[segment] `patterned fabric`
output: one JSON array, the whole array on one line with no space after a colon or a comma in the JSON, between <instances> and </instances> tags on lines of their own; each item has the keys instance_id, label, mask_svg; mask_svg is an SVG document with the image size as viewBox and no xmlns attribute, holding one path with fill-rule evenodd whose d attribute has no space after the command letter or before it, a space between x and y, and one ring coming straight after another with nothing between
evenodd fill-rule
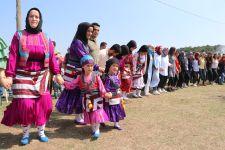
<instances>
[{"instance_id":1,"label":"patterned fabric","mask_svg":"<svg viewBox=\"0 0 225 150\"><path fill-rule=\"evenodd\" d=\"M120 104L122 100L121 93L118 93L118 94L114 96L110 99L106 99L105 102L108 102L110 106L111 105L115 105Z\"/></svg>"},{"instance_id":2,"label":"patterned fabric","mask_svg":"<svg viewBox=\"0 0 225 150\"><path fill-rule=\"evenodd\" d=\"M121 63L122 66L120 67L123 67L123 65L128 64L130 65L130 69L132 73L133 65L133 55L132 54L128 54L128 55L122 58Z\"/></svg>"},{"instance_id":3,"label":"patterned fabric","mask_svg":"<svg viewBox=\"0 0 225 150\"><path fill-rule=\"evenodd\" d=\"M107 75L105 79L105 87L107 92L111 92L112 94L112 98L110 99L105 99L105 102L108 102L110 106L111 105L116 105L121 103L122 97L121 91L120 88L121 82L119 78L118 79L118 75Z\"/></svg>"},{"instance_id":4,"label":"patterned fabric","mask_svg":"<svg viewBox=\"0 0 225 150\"><path fill-rule=\"evenodd\" d=\"M71 47L69 49L69 53L68 53L65 61L67 62L66 65L66 67L63 78L67 81L73 81L71 80L76 79L77 75L80 75L82 70L81 62L80 61L83 56L88 55L89 55L89 51L90 51L89 47L84 45L80 40L75 40L71 43Z\"/></svg>"},{"instance_id":5,"label":"patterned fabric","mask_svg":"<svg viewBox=\"0 0 225 150\"><path fill-rule=\"evenodd\" d=\"M97 94L95 95L91 94L93 95L89 94L84 94L83 103L83 107L86 112L90 112L95 111L99 109L103 108L103 98L99 96L101 95Z\"/></svg>"},{"instance_id":6,"label":"patterned fabric","mask_svg":"<svg viewBox=\"0 0 225 150\"><path fill-rule=\"evenodd\" d=\"M29 36L27 32L24 30L20 31L18 31L19 39L18 38L19 42L19 51L20 57L19 62L19 66L26 66L27 61L29 56L29 48L26 46L31 45L38 45L40 42L38 38L34 38L34 40L29 40ZM44 49L45 55L44 66L45 68L49 67L49 41L46 36L42 31L40 34L41 39L44 43L45 51Z\"/></svg>"},{"instance_id":7,"label":"patterned fabric","mask_svg":"<svg viewBox=\"0 0 225 150\"><path fill-rule=\"evenodd\" d=\"M122 79L127 79L131 78L132 70L132 56L130 55L126 55L128 56L123 57L120 63L121 71L121 75Z\"/></svg>"},{"instance_id":8,"label":"patterned fabric","mask_svg":"<svg viewBox=\"0 0 225 150\"><path fill-rule=\"evenodd\" d=\"M121 90L123 91L130 92L131 87L132 83L132 64L133 66L132 61L132 55L127 55L123 57L120 63L121 73L120 71L121 75Z\"/></svg>"},{"instance_id":9,"label":"patterned fabric","mask_svg":"<svg viewBox=\"0 0 225 150\"><path fill-rule=\"evenodd\" d=\"M99 89L97 88L98 87L93 85L97 83L97 74L93 73L92 74L91 80L89 84L84 81L84 75L81 75L81 80L80 85L81 93L83 96L83 101L82 99L83 105L83 107L86 112L90 112L95 111L99 109L103 108L103 99L100 95Z\"/></svg>"},{"instance_id":10,"label":"patterned fabric","mask_svg":"<svg viewBox=\"0 0 225 150\"><path fill-rule=\"evenodd\" d=\"M0 38L0 58L3 58L7 56L4 50L8 47L7 46L5 42L4 42L2 38Z\"/></svg>"},{"instance_id":11,"label":"patterned fabric","mask_svg":"<svg viewBox=\"0 0 225 150\"><path fill-rule=\"evenodd\" d=\"M82 66L86 65L87 64L94 64L94 58L93 60L92 56L88 55L84 55L81 59L80 62Z\"/></svg>"},{"instance_id":12,"label":"patterned fabric","mask_svg":"<svg viewBox=\"0 0 225 150\"><path fill-rule=\"evenodd\" d=\"M80 63L80 59L85 55L89 55L90 50L88 46L84 45L80 40L74 40L71 44L70 48L69 49L68 63L71 65L75 66L76 68L80 68L82 67Z\"/></svg>"},{"instance_id":13,"label":"patterned fabric","mask_svg":"<svg viewBox=\"0 0 225 150\"><path fill-rule=\"evenodd\" d=\"M81 58L85 55L88 55L90 51L89 47L83 44L81 40L75 39L71 44L69 50L68 48L68 53L65 58L66 70L65 68L64 77L63 75L64 80L70 82L75 79L77 79L78 75L81 73L82 69L82 67L80 63ZM58 100L56 104L56 108L59 112L69 114L75 113L78 114L82 113L83 109L82 102L82 96L79 87L76 88L72 90L64 89ZM94 70L98 70L98 66L96 64L94 67Z\"/></svg>"},{"instance_id":14,"label":"patterned fabric","mask_svg":"<svg viewBox=\"0 0 225 150\"><path fill-rule=\"evenodd\" d=\"M47 91L47 88L49 72L48 70L34 72L30 72L22 70L17 70L16 75L16 76L13 80L12 91L13 89L13 98L37 98L45 92Z\"/></svg>"},{"instance_id":15,"label":"patterned fabric","mask_svg":"<svg viewBox=\"0 0 225 150\"><path fill-rule=\"evenodd\" d=\"M104 109L109 118L111 122L118 122L120 120L124 119L126 115L125 112L124 108L123 108L121 103L122 101L122 97L120 89L119 91L120 85L121 83L119 78L118 75L107 75L105 81L105 87L107 92L111 92L113 96L112 97L111 99L106 99L104 105Z\"/></svg>"},{"instance_id":16,"label":"patterned fabric","mask_svg":"<svg viewBox=\"0 0 225 150\"><path fill-rule=\"evenodd\" d=\"M73 80L74 80L74 79L77 75L81 74L82 69L80 68L76 68L76 67L69 64L66 64L66 67L63 78L64 78L64 80L69 82Z\"/></svg>"},{"instance_id":17,"label":"patterned fabric","mask_svg":"<svg viewBox=\"0 0 225 150\"><path fill-rule=\"evenodd\" d=\"M133 61L133 80L143 77L144 74L146 69L147 62L147 58L146 56L146 61L142 63L140 60L140 54L138 53L136 53L133 58L134 58Z\"/></svg>"},{"instance_id":18,"label":"patterned fabric","mask_svg":"<svg viewBox=\"0 0 225 150\"><path fill-rule=\"evenodd\" d=\"M121 78L124 79L131 79L132 75L131 77L131 72L130 67L124 67L123 71L121 73Z\"/></svg>"},{"instance_id":19,"label":"patterned fabric","mask_svg":"<svg viewBox=\"0 0 225 150\"><path fill-rule=\"evenodd\" d=\"M40 126L46 123L48 120L52 111L52 99L50 94L48 90L42 90L46 88L45 84L41 84L42 83L47 83L43 80L48 78L43 77L40 83L41 88L37 88L38 93L39 91L40 96L34 92L36 96L21 96L24 98L13 98L12 102L9 105L4 112L4 115L1 123L5 125L10 126L17 124L24 125L35 124L36 126ZM15 78L16 76L22 79L18 81L24 80L22 78L26 79L26 82L22 82L16 85L21 86L22 91L24 89L24 85L21 85L28 82L33 84L26 84L25 85L29 87L31 85L32 89L36 89L33 86L36 86L38 80L40 82L39 74L42 76L42 72L46 69L44 66L45 52L45 48L43 40L40 35L42 33L34 34L29 34L28 36L27 45L29 49L29 56L26 63L26 66L19 66L18 62L20 58L19 49L19 36L17 31L13 37L10 47L8 63L5 72L7 77ZM60 73L60 70L55 58L53 44L49 41L49 51L50 55L49 64L49 69L54 75ZM26 70L20 75L21 73L17 75L18 70ZM38 97L36 98L28 98L30 97Z\"/></svg>"},{"instance_id":20,"label":"patterned fabric","mask_svg":"<svg viewBox=\"0 0 225 150\"><path fill-rule=\"evenodd\" d=\"M7 60L7 54L6 50L7 46L5 42L4 43L3 39L0 38L0 68L5 69Z\"/></svg>"}]
</instances>

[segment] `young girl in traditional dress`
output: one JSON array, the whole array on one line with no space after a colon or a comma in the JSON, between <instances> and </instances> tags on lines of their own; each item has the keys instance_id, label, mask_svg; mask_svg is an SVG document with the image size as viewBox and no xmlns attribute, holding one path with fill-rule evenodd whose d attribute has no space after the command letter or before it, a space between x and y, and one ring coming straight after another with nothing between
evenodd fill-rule
<instances>
[{"instance_id":1,"label":"young girl in traditional dress","mask_svg":"<svg viewBox=\"0 0 225 150\"><path fill-rule=\"evenodd\" d=\"M128 99L127 95L129 94L131 89L132 83L132 67L131 63L132 61L132 57L129 57L131 56L127 54L129 54L129 50L128 46L124 45L122 45L121 48L121 52L122 58L120 62L120 66L121 82L121 87L123 98L124 100Z\"/></svg>"},{"instance_id":2,"label":"young girl in traditional dress","mask_svg":"<svg viewBox=\"0 0 225 150\"><path fill-rule=\"evenodd\" d=\"M106 93L104 86L100 78L97 74L97 73L93 72L94 62L93 58L90 55L86 55L81 58L82 72L82 74L80 75L75 79L70 82L65 82L64 84L66 89L73 89L77 87L79 87L81 91L82 97L82 101L84 117L84 123L89 124L91 125L93 133L91 137L97 139L100 135L100 129L99 131L100 124L105 122L109 120L108 117L103 108L103 97L106 98L111 98L113 94L109 93Z\"/></svg>"},{"instance_id":3,"label":"young girl in traditional dress","mask_svg":"<svg viewBox=\"0 0 225 150\"><path fill-rule=\"evenodd\" d=\"M141 95L141 89L145 86L143 76L145 74L147 61L147 57L148 47L147 45L143 45L135 55L134 53L133 62L133 84L132 88L134 89L133 93L133 97L135 98L139 98L143 97Z\"/></svg>"},{"instance_id":4,"label":"young girl in traditional dress","mask_svg":"<svg viewBox=\"0 0 225 150\"><path fill-rule=\"evenodd\" d=\"M121 82L118 75L119 71L119 60L115 58L111 58L113 59L109 59L106 63L105 73L106 73L104 81L105 88L107 92L111 92L112 94L112 98L108 99L105 99L104 108L104 109L108 116L111 122L114 122L114 128L119 130L123 130L122 129L119 125L119 120L123 120L126 115L125 114L124 108L122 106L122 94L120 90L120 86Z\"/></svg>"}]
</instances>

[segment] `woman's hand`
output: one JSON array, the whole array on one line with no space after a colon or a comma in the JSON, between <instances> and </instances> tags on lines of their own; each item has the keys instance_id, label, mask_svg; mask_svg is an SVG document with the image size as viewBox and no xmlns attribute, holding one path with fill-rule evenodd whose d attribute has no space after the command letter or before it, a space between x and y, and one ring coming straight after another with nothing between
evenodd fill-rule
<instances>
[{"instance_id":1,"label":"woman's hand","mask_svg":"<svg viewBox=\"0 0 225 150\"><path fill-rule=\"evenodd\" d=\"M13 81L12 77L6 77L2 79L1 82L3 87L7 89L9 89L12 85Z\"/></svg>"},{"instance_id":2,"label":"woman's hand","mask_svg":"<svg viewBox=\"0 0 225 150\"><path fill-rule=\"evenodd\" d=\"M108 98L112 98L112 94L113 93L110 92L106 93L104 97L110 99Z\"/></svg>"},{"instance_id":3,"label":"woman's hand","mask_svg":"<svg viewBox=\"0 0 225 150\"><path fill-rule=\"evenodd\" d=\"M56 76L56 80L58 84L63 85L64 84L64 80L60 74L57 74Z\"/></svg>"}]
</instances>

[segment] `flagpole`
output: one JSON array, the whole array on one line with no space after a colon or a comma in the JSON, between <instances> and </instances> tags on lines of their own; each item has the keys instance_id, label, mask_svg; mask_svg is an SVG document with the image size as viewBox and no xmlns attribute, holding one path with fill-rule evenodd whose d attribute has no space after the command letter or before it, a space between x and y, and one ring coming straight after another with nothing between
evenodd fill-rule
<instances>
[{"instance_id":1,"label":"flagpole","mask_svg":"<svg viewBox=\"0 0 225 150\"><path fill-rule=\"evenodd\" d=\"M16 0L16 27L17 31L22 29L21 26L21 21L22 17L21 12L21 0Z\"/></svg>"}]
</instances>

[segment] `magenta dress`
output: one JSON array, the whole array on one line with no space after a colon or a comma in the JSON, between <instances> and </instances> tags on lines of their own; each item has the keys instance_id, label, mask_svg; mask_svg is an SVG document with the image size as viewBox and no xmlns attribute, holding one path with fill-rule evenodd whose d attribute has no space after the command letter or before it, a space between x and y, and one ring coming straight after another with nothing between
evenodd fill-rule
<instances>
[{"instance_id":1,"label":"magenta dress","mask_svg":"<svg viewBox=\"0 0 225 150\"><path fill-rule=\"evenodd\" d=\"M52 99L48 89L37 98L13 98L11 104L9 104L4 112L4 115L1 123L7 126L12 126L16 124L25 125L29 125L33 123L37 126L40 126L45 124L49 118L52 111ZM41 37L41 33L35 34L31 34L27 33L28 37L26 43L26 45L29 50L29 56L26 63L26 66L22 67L18 65L19 57L20 59L19 50L19 36L17 32L16 32L12 40L10 48L9 59L7 64L6 73L5 71L7 77L11 77L15 78L17 69L21 69L29 72L40 71L44 70L44 61L45 57L44 46L44 42ZM56 61L54 54L54 48L51 41L49 39L49 70L54 74L60 74L59 66Z\"/></svg>"}]
</instances>

